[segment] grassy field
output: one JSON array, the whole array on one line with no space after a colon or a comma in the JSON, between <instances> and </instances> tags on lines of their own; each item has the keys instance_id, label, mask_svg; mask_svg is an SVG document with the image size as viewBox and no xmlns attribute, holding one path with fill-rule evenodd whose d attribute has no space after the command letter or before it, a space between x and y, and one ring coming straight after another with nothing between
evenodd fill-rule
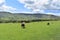
<instances>
[{"instance_id":1,"label":"grassy field","mask_svg":"<svg viewBox=\"0 0 60 40\"><path fill-rule=\"evenodd\" d=\"M0 40L60 40L60 21L49 21L50 23L50 25L47 25L48 20L47 22L36 22L30 23L26 23L26 28L24 29L21 28L20 23L1 23L0 26Z\"/></svg>"}]
</instances>

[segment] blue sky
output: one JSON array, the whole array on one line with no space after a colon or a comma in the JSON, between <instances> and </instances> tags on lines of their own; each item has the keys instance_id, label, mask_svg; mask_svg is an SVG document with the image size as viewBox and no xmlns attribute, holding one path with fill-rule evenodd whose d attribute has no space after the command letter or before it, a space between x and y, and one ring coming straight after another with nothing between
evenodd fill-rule
<instances>
[{"instance_id":1,"label":"blue sky","mask_svg":"<svg viewBox=\"0 0 60 40\"><path fill-rule=\"evenodd\" d=\"M0 11L6 11L11 12L15 13L13 12L22 13L41 13L50 14L59 15L60 17L60 3L59 5L60 1L60 0L0 0Z\"/></svg>"},{"instance_id":2,"label":"blue sky","mask_svg":"<svg viewBox=\"0 0 60 40\"><path fill-rule=\"evenodd\" d=\"M6 5L11 6L17 9L18 12L22 12L20 11L25 12L26 11L27 12L32 11L24 7L24 4L21 3L16 0L6 0Z\"/></svg>"}]
</instances>

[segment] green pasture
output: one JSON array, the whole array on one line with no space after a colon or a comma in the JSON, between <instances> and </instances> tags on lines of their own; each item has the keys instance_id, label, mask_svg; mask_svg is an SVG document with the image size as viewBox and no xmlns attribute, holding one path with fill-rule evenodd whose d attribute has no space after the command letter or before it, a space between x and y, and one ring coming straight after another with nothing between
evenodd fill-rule
<instances>
[{"instance_id":1,"label":"green pasture","mask_svg":"<svg viewBox=\"0 0 60 40\"><path fill-rule=\"evenodd\" d=\"M60 40L60 21L42 21L44 22L36 22L26 23L26 28L25 29L21 28L21 24L19 23L0 23L0 40ZM48 22L51 24L49 25L47 25Z\"/></svg>"}]
</instances>

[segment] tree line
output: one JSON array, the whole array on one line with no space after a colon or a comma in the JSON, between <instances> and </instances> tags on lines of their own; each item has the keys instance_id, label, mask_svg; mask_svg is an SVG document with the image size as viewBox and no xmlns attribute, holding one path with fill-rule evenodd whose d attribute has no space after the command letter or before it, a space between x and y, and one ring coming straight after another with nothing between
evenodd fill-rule
<instances>
[{"instance_id":1,"label":"tree line","mask_svg":"<svg viewBox=\"0 0 60 40\"><path fill-rule=\"evenodd\" d=\"M35 19L33 20L0 20L0 23L21 23L19 22L23 21L27 23L34 22L46 21L58 21L58 19Z\"/></svg>"}]
</instances>

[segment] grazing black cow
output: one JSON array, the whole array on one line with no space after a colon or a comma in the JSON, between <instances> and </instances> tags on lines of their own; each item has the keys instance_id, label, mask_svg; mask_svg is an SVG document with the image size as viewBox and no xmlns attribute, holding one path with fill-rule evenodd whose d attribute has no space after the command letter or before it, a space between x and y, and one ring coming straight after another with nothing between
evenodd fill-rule
<instances>
[{"instance_id":1,"label":"grazing black cow","mask_svg":"<svg viewBox=\"0 0 60 40\"><path fill-rule=\"evenodd\" d=\"M50 23L47 23L47 25L50 25Z\"/></svg>"},{"instance_id":2,"label":"grazing black cow","mask_svg":"<svg viewBox=\"0 0 60 40\"><path fill-rule=\"evenodd\" d=\"M21 26L24 30L25 26L25 22L22 21L21 24Z\"/></svg>"}]
</instances>

